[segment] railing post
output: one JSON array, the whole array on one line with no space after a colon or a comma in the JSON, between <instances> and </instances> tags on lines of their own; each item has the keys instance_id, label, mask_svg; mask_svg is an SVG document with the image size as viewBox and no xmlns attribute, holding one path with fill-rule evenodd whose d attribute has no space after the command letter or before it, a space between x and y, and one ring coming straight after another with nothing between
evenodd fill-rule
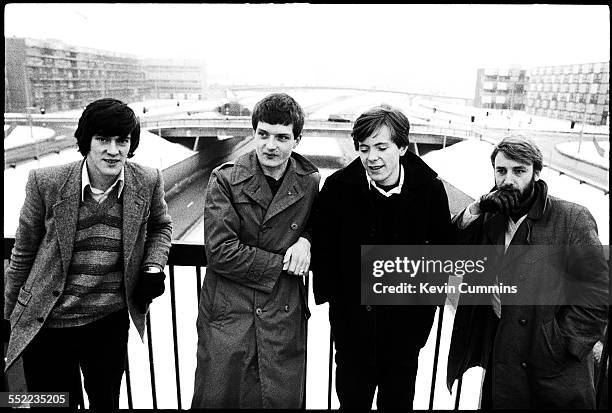
<instances>
[{"instance_id":1,"label":"railing post","mask_svg":"<svg viewBox=\"0 0 612 413\"><path fill-rule=\"evenodd\" d=\"M455 401L454 410L458 410L460 401L461 394L462 382L463 377L461 377L458 379L458 383L457 388Z\"/></svg>"},{"instance_id":2,"label":"railing post","mask_svg":"<svg viewBox=\"0 0 612 413\"><path fill-rule=\"evenodd\" d=\"M157 410L157 399L156 395L155 374L153 354L152 337L151 325L150 318L150 311L146 318L147 318L146 324L147 328L147 336L149 356L150 377L151 385L151 389L153 408L155 410Z\"/></svg>"},{"instance_id":3,"label":"railing post","mask_svg":"<svg viewBox=\"0 0 612 413\"><path fill-rule=\"evenodd\" d=\"M127 351L126 353L125 364L126 386L128 405L128 407L131 411L133 408L132 390L131 387L130 371L129 364L129 357Z\"/></svg>"},{"instance_id":4,"label":"railing post","mask_svg":"<svg viewBox=\"0 0 612 413\"><path fill-rule=\"evenodd\" d=\"M434 357L434 361L432 375L432 380L430 394L429 406L429 410L433 410L433 406L435 390L437 371L438 359L439 355L440 343L444 311L444 306L438 306L438 324L437 328L436 337Z\"/></svg>"},{"instance_id":5,"label":"railing post","mask_svg":"<svg viewBox=\"0 0 612 413\"><path fill-rule=\"evenodd\" d=\"M330 329L329 353L328 377L328 386L327 405L327 409L331 411L331 398L332 384L333 362L333 336Z\"/></svg>"},{"instance_id":6,"label":"railing post","mask_svg":"<svg viewBox=\"0 0 612 413\"><path fill-rule=\"evenodd\" d=\"M171 312L173 335L174 356L175 366L175 377L176 383L177 401L178 409L181 410L182 408L181 391L180 379L179 362L178 354L177 331L176 311L175 288L174 269L174 265L169 265L170 285Z\"/></svg>"}]
</instances>

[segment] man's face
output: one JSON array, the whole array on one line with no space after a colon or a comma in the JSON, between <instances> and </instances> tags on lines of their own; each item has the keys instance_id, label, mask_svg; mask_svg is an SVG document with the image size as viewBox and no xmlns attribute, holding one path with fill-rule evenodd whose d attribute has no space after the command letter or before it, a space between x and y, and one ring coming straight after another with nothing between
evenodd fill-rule
<instances>
[{"instance_id":1,"label":"man's face","mask_svg":"<svg viewBox=\"0 0 612 413\"><path fill-rule=\"evenodd\" d=\"M503 152L498 152L494 160L494 168L495 182L497 189L511 190L518 191L520 201L525 200L531 193L534 184L539 178L539 173L533 171L533 164L529 164L523 163L507 158Z\"/></svg>"},{"instance_id":2,"label":"man's face","mask_svg":"<svg viewBox=\"0 0 612 413\"><path fill-rule=\"evenodd\" d=\"M274 178L278 179L282 176L289 158L292 152L296 147L300 139L293 136L293 124L286 125L278 124L272 125L262 121L259 121L254 135L255 139L257 157L265 174Z\"/></svg>"},{"instance_id":3,"label":"man's face","mask_svg":"<svg viewBox=\"0 0 612 413\"><path fill-rule=\"evenodd\" d=\"M388 126L382 126L379 130L368 137L362 142L360 142L358 147L360 159L370 178L380 185L389 186L394 184L399 180L400 164L400 157L405 154L407 147L399 148L391 139L391 134Z\"/></svg>"},{"instance_id":4,"label":"man's face","mask_svg":"<svg viewBox=\"0 0 612 413\"><path fill-rule=\"evenodd\" d=\"M92 186L98 189L105 189L111 185L120 173L123 166L125 164L130 147L130 137L121 137L117 136L109 137L105 137L98 135L93 135L91 143L90 150L86 158L87 168Z\"/></svg>"}]
</instances>

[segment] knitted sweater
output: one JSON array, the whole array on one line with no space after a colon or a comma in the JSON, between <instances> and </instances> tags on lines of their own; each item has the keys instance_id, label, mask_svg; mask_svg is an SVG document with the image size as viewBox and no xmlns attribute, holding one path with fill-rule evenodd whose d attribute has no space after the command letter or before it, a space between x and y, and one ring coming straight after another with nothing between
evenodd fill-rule
<instances>
[{"instance_id":1,"label":"knitted sweater","mask_svg":"<svg viewBox=\"0 0 612 413\"><path fill-rule=\"evenodd\" d=\"M124 283L122 244L122 199L117 198L117 187L109 194L108 198L99 204L94 200L88 187L86 191L85 199L80 205L78 223L72 257L64 290L46 322L45 327L59 328L81 326L97 320L126 306Z\"/></svg>"}]
</instances>

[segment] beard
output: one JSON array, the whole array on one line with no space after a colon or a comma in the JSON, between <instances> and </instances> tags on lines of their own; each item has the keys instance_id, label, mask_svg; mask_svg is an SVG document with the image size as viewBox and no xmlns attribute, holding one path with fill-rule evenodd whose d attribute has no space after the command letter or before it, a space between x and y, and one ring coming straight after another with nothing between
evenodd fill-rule
<instances>
[{"instance_id":1,"label":"beard","mask_svg":"<svg viewBox=\"0 0 612 413\"><path fill-rule=\"evenodd\" d=\"M532 175L532 177L530 181L523 190L515 189L510 186L504 186L498 189L501 191L505 191L517 193L518 203L512 207L511 215L521 215L527 213L532 204L532 201L534 197L535 189L535 176Z\"/></svg>"},{"instance_id":2,"label":"beard","mask_svg":"<svg viewBox=\"0 0 612 413\"><path fill-rule=\"evenodd\" d=\"M496 187L501 191L513 192L517 193L518 197L519 203L523 203L531 197L533 193L535 185L535 178L532 174L532 177L530 181L527 185L523 190L515 189L511 186Z\"/></svg>"}]
</instances>

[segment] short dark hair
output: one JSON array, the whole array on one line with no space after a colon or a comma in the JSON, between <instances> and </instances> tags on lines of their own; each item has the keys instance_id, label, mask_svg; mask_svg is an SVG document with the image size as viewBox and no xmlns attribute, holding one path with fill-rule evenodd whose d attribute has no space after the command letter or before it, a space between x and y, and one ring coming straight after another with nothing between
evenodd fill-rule
<instances>
[{"instance_id":1,"label":"short dark hair","mask_svg":"<svg viewBox=\"0 0 612 413\"><path fill-rule=\"evenodd\" d=\"M534 172L540 172L543 167L543 157L541 152L537 145L528 137L521 135L512 135L506 137L495 146L491 155L491 162L493 167L495 167L495 159L498 153L501 152L509 159L526 164L532 164L533 166Z\"/></svg>"},{"instance_id":2,"label":"short dark hair","mask_svg":"<svg viewBox=\"0 0 612 413\"><path fill-rule=\"evenodd\" d=\"M300 105L290 96L284 93L275 93L267 96L259 102L255 104L252 115L252 126L255 131L260 121L273 125L275 124L290 125L291 123L294 137L296 139L301 135L305 118L304 112Z\"/></svg>"},{"instance_id":3,"label":"short dark hair","mask_svg":"<svg viewBox=\"0 0 612 413\"><path fill-rule=\"evenodd\" d=\"M409 145L409 133L410 125L406 116L398 109L384 103L366 111L357 118L354 124L351 135L353 139L356 151L359 149L359 143L363 141L376 132L383 126L387 126L391 134L391 139L400 149Z\"/></svg>"},{"instance_id":4,"label":"short dark hair","mask_svg":"<svg viewBox=\"0 0 612 413\"><path fill-rule=\"evenodd\" d=\"M139 120L132 109L122 101L112 98L103 98L90 103L85 108L79 120L77 128L74 135L77 140L79 151L85 158L89 153L93 136L98 135L105 137L119 136L124 137L130 136L130 147L127 157L131 158L139 144L140 134L140 125Z\"/></svg>"}]
</instances>

